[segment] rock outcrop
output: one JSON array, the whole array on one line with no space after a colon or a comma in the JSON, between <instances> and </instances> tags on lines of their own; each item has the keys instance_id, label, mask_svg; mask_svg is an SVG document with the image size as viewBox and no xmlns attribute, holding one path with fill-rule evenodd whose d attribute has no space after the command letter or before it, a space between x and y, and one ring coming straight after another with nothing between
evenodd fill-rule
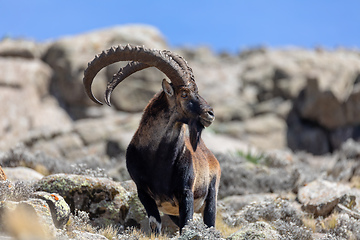
<instances>
[{"instance_id":1,"label":"rock outcrop","mask_svg":"<svg viewBox=\"0 0 360 240\"><path fill-rule=\"evenodd\" d=\"M350 138L357 140L360 118L357 112L360 69L360 53L355 50L337 49L332 51L321 49L310 50L297 48L281 49L270 49L262 48L245 50L238 55L217 55L204 47L194 49L171 49L185 57L194 71L197 83L202 94L214 108L217 120L211 129L218 134L224 134L256 146L261 149L290 148L295 151L307 151L314 154L322 154L335 151L345 141ZM0 95L4 102L12 102L13 104L3 104L2 110L8 117L0 122L0 131L2 138L0 149L7 150L33 130L44 129L53 131L70 127L72 120L113 115L120 111L130 113L141 112L152 96L160 90L160 80L166 76L156 69L148 69L135 74L122 83L122 87L116 89L112 97L113 108L95 106L86 96L82 83L83 71L93 56L114 45L122 44L145 45L150 48L169 49L163 36L158 30L150 26L130 25L111 28L63 38L44 44L23 40L4 39L0 43L0 69L3 74L0 79ZM94 93L100 99L104 92L106 83L122 64L113 64L100 72L93 84Z\"/></svg>"}]
</instances>

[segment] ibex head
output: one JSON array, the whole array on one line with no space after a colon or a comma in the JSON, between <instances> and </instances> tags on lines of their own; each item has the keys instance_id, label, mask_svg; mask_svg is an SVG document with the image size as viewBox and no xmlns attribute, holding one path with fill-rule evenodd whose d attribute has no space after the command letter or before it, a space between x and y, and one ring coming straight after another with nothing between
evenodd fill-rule
<instances>
[{"instance_id":1,"label":"ibex head","mask_svg":"<svg viewBox=\"0 0 360 240\"><path fill-rule=\"evenodd\" d=\"M190 141L195 152L203 128L209 126L215 120L213 110L199 94L194 78L192 70L184 59L180 56L169 51L151 50L144 47L133 47L129 45L124 47L120 46L107 50L98 55L89 63L88 67L85 71L83 80L87 94L96 103L103 104L95 98L91 90L91 86L94 78L101 69L113 63L120 61L132 61L119 71L108 84L105 94L105 101L110 107L110 97L112 92L119 83L132 74L149 67L156 67L161 71L170 79L171 83L169 83L164 79L162 83L162 87L168 101L169 106L173 111L174 116L178 122L181 122L189 125L190 137Z\"/></svg>"}]
</instances>

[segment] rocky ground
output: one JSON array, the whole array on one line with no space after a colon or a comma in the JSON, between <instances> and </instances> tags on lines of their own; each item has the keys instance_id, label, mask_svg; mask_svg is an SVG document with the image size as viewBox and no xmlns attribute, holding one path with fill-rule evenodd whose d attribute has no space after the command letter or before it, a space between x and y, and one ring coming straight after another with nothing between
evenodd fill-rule
<instances>
[{"instance_id":1,"label":"rocky ground","mask_svg":"<svg viewBox=\"0 0 360 240\"><path fill-rule=\"evenodd\" d=\"M162 72L151 69L133 75L115 91L112 98L113 108L96 106L86 97L82 84L83 71L94 55L113 45L132 43L158 49L170 49L185 57L193 69L200 93L213 106L217 121L203 133L205 144L215 153L220 162L223 174L221 179L216 229L208 229L202 223L200 216L196 216L179 237L178 229L163 215L164 232L159 239L360 239L360 174L359 113L360 51L345 49L328 50L320 49L311 50L294 48L275 49L259 48L240 51L239 55L217 54L204 47L193 49L169 47L159 31L149 26L120 26L43 43L20 39L3 39L0 43L0 108L2 115L0 123L0 239L147 239L156 237L149 235L145 212L137 197L135 187L126 170L124 156L127 145L138 124L142 110L149 100L161 87ZM107 81L120 66L115 64L100 72L94 84L94 91L97 96L102 96Z\"/></svg>"}]
</instances>

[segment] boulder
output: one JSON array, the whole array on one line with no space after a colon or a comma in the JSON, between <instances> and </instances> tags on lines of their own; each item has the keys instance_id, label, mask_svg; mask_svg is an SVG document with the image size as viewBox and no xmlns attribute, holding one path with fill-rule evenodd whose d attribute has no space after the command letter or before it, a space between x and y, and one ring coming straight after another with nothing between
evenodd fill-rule
<instances>
[{"instance_id":1,"label":"boulder","mask_svg":"<svg viewBox=\"0 0 360 240\"><path fill-rule=\"evenodd\" d=\"M11 181L35 181L41 179L44 175L30 168L26 167L17 167L11 168L8 167L4 168L7 174L7 178Z\"/></svg>"},{"instance_id":2,"label":"boulder","mask_svg":"<svg viewBox=\"0 0 360 240\"><path fill-rule=\"evenodd\" d=\"M333 91L321 91L319 85L319 80L314 78L309 78L305 87L303 91L299 97L296 102L296 107L300 114L301 118L316 122L322 126L328 129L334 129L338 127L341 127L347 124L345 109L342 105L340 99L337 99Z\"/></svg>"},{"instance_id":3,"label":"boulder","mask_svg":"<svg viewBox=\"0 0 360 240\"><path fill-rule=\"evenodd\" d=\"M119 224L124 225L131 224L135 221L137 224L143 219L138 219L145 217L144 213L140 214L135 214L135 209L132 209L132 205L136 205L136 211L144 211L143 208L139 209L142 205L137 205L133 198L137 198L136 189L126 184L126 188L120 183L118 183L106 178L96 178L88 176L59 174L56 174L45 177L36 183L35 188L38 191L54 192L61 195L69 205L72 213L76 210L79 210L87 212L94 226L103 226L111 224ZM131 218L128 215L131 208Z\"/></svg>"},{"instance_id":4,"label":"boulder","mask_svg":"<svg viewBox=\"0 0 360 240\"><path fill-rule=\"evenodd\" d=\"M63 197L56 193L39 192L39 191L33 194L34 197L40 199L45 200L49 207L51 211L52 217L55 227L59 228L63 228L65 226L69 219L70 215L70 208L68 204L65 201Z\"/></svg>"},{"instance_id":5,"label":"boulder","mask_svg":"<svg viewBox=\"0 0 360 240\"><path fill-rule=\"evenodd\" d=\"M305 211L314 214L314 216L326 216L330 214L335 208L339 204L344 204L346 202L352 203L347 207L351 208L354 206L356 197L354 196L350 187L346 185L338 183L326 181L327 180L316 180L299 189L298 197L299 202L303 204L302 207Z\"/></svg>"}]
</instances>

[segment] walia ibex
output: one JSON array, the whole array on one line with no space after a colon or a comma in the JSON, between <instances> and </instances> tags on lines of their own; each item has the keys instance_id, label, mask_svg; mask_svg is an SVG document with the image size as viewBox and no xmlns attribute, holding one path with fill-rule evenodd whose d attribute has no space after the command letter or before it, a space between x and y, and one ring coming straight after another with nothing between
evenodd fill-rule
<instances>
[{"instance_id":1,"label":"walia ibex","mask_svg":"<svg viewBox=\"0 0 360 240\"><path fill-rule=\"evenodd\" d=\"M161 222L159 210L168 215L182 229L188 220L192 219L194 211L202 213L204 222L209 227L215 225L216 207L218 189L221 172L219 163L213 154L207 148L201 138L201 133L204 128L209 126L215 119L213 110L199 94L192 70L181 56L166 50L153 50L138 46L134 47L128 45L110 48L94 58L89 64L85 71L83 80L87 94L93 101L102 104L92 95L91 86L94 78L99 71L106 66L119 61L131 61L116 74L108 84L105 94L105 101L110 107L110 96L114 88L127 77L136 72L149 67L156 67L170 79L170 84L164 79L162 83L162 91L155 95L145 109L140 124L127 149L126 158L127 167L131 177L136 184L139 198L145 208L149 218L151 230L158 234L161 229Z\"/></svg>"}]
</instances>

